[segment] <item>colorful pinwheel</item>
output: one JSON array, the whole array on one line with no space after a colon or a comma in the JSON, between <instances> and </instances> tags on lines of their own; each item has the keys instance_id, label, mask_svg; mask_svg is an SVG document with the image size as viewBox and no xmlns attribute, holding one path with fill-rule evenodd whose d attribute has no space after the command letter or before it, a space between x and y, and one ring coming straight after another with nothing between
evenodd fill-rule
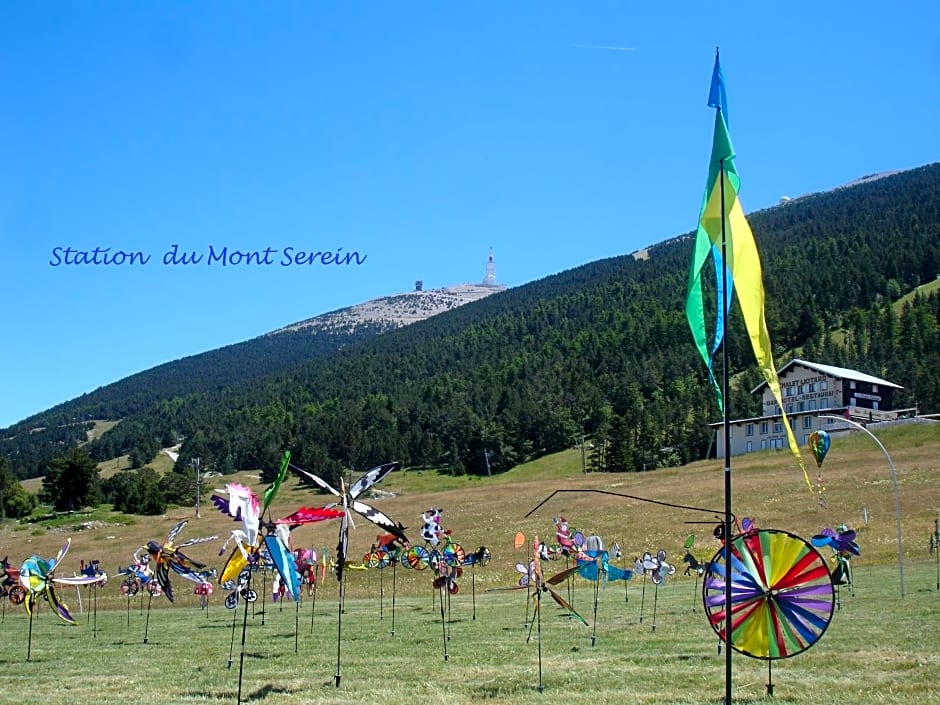
<instances>
[{"instance_id":1,"label":"colorful pinwheel","mask_svg":"<svg viewBox=\"0 0 940 705\"><path fill-rule=\"evenodd\" d=\"M726 618L726 581L730 579L731 605L731 645L736 651L754 658L772 660L794 656L816 643L828 627L834 609L834 589L826 562L815 548L798 536L782 530L759 530L731 538L731 569L726 565L725 548L720 549L711 560L703 587L704 606L711 625L721 639L725 640Z\"/></svg>"},{"instance_id":2,"label":"colorful pinwheel","mask_svg":"<svg viewBox=\"0 0 940 705\"><path fill-rule=\"evenodd\" d=\"M154 565L154 571L157 582L170 602L174 602L173 588L169 578L171 570L178 575L198 584L205 582L205 577L199 571L206 568L205 564L194 560L183 553L180 549L218 539L216 535L189 540L177 546L173 543L188 523L185 519L173 527L168 534L162 545L151 540L137 551L146 550ZM135 552L135 561L141 563L140 559Z\"/></svg>"},{"instance_id":3,"label":"colorful pinwheel","mask_svg":"<svg viewBox=\"0 0 940 705\"><path fill-rule=\"evenodd\" d=\"M357 499L364 492L379 482L387 475L400 467L400 463L392 462L372 468L365 473L347 490L344 482L341 478L341 489L337 490L321 478L294 465L290 466L304 478L339 498L338 504L342 507L343 512L337 548L336 569L337 577L340 581L346 560L348 544L348 532L351 524L350 509L395 537L404 544L408 544L408 539L404 532L404 527L380 511Z\"/></svg>"},{"instance_id":4,"label":"colorful pinwheel","mask_svg":"<svg viewBox=\"0 0 940 705\"><path fill-rule=\"evenodd\" d=\"M463 564L468 565L476 565L485 566L491 558L491 553L486 546L480 546L475 552L467 554Z\"/></svg>"},{"instance_id":5,"label":"colorful pinwheel","mask_svg":"<svg viewBox=\"0 0 940 705\"><path fill-rule=\"evenodd\" d=\"M53 573L69 550L71 539L69 538L55 558L45 559L35 555L26 560L20 568L19 580L26 593L24 604L27 612L31 617L37 600L41 596L50 604L61 619L72 625L78 624L71 615L66 605L60 601L55 590L55 585L67 585L71 586L90 585L106 578L104 572L92 575L81 575L70 577L55 577Z\"/></svg>"},{"instance_id":6,"label":"colorful pinwheel","mask_svg":"<svg viewBox=\"0 0 940 705\"><path fill-rule=\"evenodd\" d=\"M233 608L237 605L238 595L252 593L245 587L238 588L239 579L245 569L260 564L260 554L264 552L277 571L279 582L295 602L300 598L301 579L296 558L290 551L289 531L294 527L341 516L343 512L335 509L302 507L286 517L272 521L264 521L263 517L285 479L292 452L287 450L283 453L276 478L263 494L263 505L250 487L230 482L226 487L228 498L213 494L212 499L217 508L237 521L242 521L242 528L235 530L220 552L224 552L229 542L234 540L236 545L226 563L219 580L220 584L236 591L225 602L227 607Z\"/></svg>"},{"instance_id":7,"label":"colorful pinwheel","mask_svg":"<svg viewBox=\"0 0 940 705\"><path fill-rule=\"evenodd\" d=\"M811 540L812 545L818 548L823 547L829 547L833 553L832 558L835 564L832 570L832 580L837 589L836 597L837 607L842 607L839 598L838 587L844 585L849 586L854 596L854 588L850 560L854 556L860 556L860 548L855 540L857 533L844 525L840 525L836 530L827 527L822 530L820 534L813 536Z\"/></svg>"},{"instance_id":8,"label":"colorful pinwheel","mask_svg":"<svg viewBox=\"0 0 940 705\"><path fill-rule=\"evenodd\" d=\"M404 546L409 542L402 526L380 511L358 499L359 496L379 482L387 475L400 467L400 463L392 462L374 467L366 472L347 490L345 483L341 478L340 490L335 489L323 479L296 466L290 466L303 477L339 498L338 504L342 509L343 513L340 523L335 572L339 583L339 591L337 631L337 663L334 678L335 687L340 687L341 679L341 668L342 620L344 597L343 576L347 561L349 534L349 528L352 524L350 510L356 513L395 537Z\"/></svg>"},{"instance_id":9,"label":"colorful pinwheel","mask_svg":"<svg viewBox=\"0 0 940 705\"><path fill-rule=\"evenodd\" d=\"M812 545L816 547L830 547L835 553L848 556L860 556L860 549L855 540L857 535L856 531L849 529L844 525L840 525L836 531L828 527L821 530L820 534L814 536L811 540Z\"/></svg>"},{"instance_id":10,"label":"colorful pinwheel","mask_svg":"<svg viewBox=\"0 0 940 705\"><path fill-rule=\"evenodd\" d=\"M565 581L578 570L577 564L546 579L543 575L538 547L539 543L536 536L533 542L533 558L531 564L534 580L535 596L535 611L538 612L542 593L548 593L555 602L585 626L589 626L586 619L577 612L570 603L561 596L553 587Z\"/></svg>"}]
</instances>

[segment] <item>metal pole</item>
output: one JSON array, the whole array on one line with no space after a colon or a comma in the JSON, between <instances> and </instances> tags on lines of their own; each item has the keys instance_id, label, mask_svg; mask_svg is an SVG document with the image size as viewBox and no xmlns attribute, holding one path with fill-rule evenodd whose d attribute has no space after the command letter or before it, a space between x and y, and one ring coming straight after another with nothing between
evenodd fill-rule
<instances>
[{"instance_id":1,"label":"metal pole","mask_svg":"<svg viewBox=\"0 0 940 705\"><path fill-rule=\"evenodd\" d=\"M723 419L724 467L724 522L725 607L724 641L725 645L725 688L724 705L731 705L732 701L732 593L732 566L731 549L732 527L732 501L730 412L729 359L727 332L727 315L729 308L729 297L726 272L722 271L718 274L722 279L722 321L725 328L722 337L722 397ZM725 161L721 158L719 170L721 214L721 249L723 269L727 267L727 229L725 209Z\"/></svg>"},{"instance_id":2,"label":"metal pole","mask_svg":"<svg viewBox=\"0 0 940 705\"><path fill-rule=\"evenodd\" d=\"M197 457L195 458L191 458L190 463L195 472L196 482L195 511L195 518L201 518L200 513L201 478L201 458Z\"/></svg>"},{"instance_id":3,"label":"metal pole","mask_svg":"<svg viewBox=\"0 0 940 705\"><path fill-rule=\"evenodd\" d=\"M825 418L845 423L866 433L878 446L884 453L888 461L894 488L898 551L898 561L900 584L900 597L905 597L905 587L903 567L903 555L902 532L900 500L896 468L887 450L877 437L863 425L844 417L828 415L819 415L818 418Z\"/></svg>"}]
</instances>

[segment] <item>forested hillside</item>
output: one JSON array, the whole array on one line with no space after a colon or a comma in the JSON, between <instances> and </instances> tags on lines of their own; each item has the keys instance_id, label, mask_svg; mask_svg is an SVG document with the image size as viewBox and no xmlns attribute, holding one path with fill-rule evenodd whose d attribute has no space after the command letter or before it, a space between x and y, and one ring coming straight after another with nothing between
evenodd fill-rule
<instances>
[{"instance_id":1,"label":"forested hillside","mask_svg":"<svg viewBox=\"0 0 940 705\"><path fill-rule=\"evenodd\" d=\"M123 421L87 447L95 460L155 448L184 436L181 459L197 456L214 469L275 468L281 447L292 446L296 462L331 478L344 466L363 468L388 459L478 474L501 472L525 458L570 446L585 433L597 449L588 460L596 470L626 471L702 458L709 446L708 423L715 420L715 403L685 321L684 303L692 240L684 235L651 248L647 259L625 256L597 262L501 293L430 319L362 341L312 361L278 365L273 376L264 365L271 354L245 342L212 367L220 374L196 393L182 394L145 373L116 384L94 407L75 400L50 411L48 427L91 417L121 417ZM796 350L806 359L857 368L905 386L895 403L940 412L940 301L937 296L917 297L898 314L888 304L940 274L940 165L934 165L798 200L748 216L762 253L770 327L780 365ZM740 317L733 315L729 337L731 366L739 382L730 402L735 417L755 412L758 403L747 392L758 381ZM19 478L43 473L42 434L7 433L0 448ZM169 364L161 376L195 374ZM237 383L225 375L241 369ZM62 445L79 440L75 432Z\"/></svg>"}]
</instances>

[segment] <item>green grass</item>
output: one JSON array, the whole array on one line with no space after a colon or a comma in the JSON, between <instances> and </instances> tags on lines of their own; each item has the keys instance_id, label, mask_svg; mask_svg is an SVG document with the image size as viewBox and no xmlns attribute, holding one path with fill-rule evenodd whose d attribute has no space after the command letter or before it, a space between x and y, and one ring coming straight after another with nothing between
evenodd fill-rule
<instances>
[{"instance_id":1,"label":"green grass","mask_svg":"<svg viewBox=\"0 0 940 705\"><path fill-rule=\"evenodd\" d=\"M279 705L313 702L411 704L423 701L456 705L484 700L502 705L559 700L576 705L610 703L720 703L724 692L724 663L702 611L693 578L674 576L656 596L657 630L650 629L655 592L646 586L644 623L639 622L642 582L632 582L627 603L621 583L601 590L595 646L590 632L546 605L542 617L543 694L539 692L537 643L526 643L525 601L521 591L486 592L516 584L515 562L527 559L527 550L513 549L514 533L554 540L553 516L565 515L573 527L618 542L630 557L662 548L677 562L690 531L696 534L694 554L707 560L718 548L711 535L714 513L682 511L611 494L561 493L529 516L530 511L556 490L597 490L707 508L723 507L723 464L714 460L645 473L581 474L579 449L571 449L490 478L444 476L432 471L403 471L388 476L377 489L391 493L366 500L408 527L416 541L423 510L444 508L444 524L468 550L487 544L494 556L489 565L463 577L459 594L453 598L447 661L443 659L444 636L427 573L397 570L395 635L390 634L391 580L389 571L350 571L343 628L341 688L335 688L337 615L335 580L325 582L312 616L309 598L301 608L298 653L294 654L294 606L266 607L263 625L258 602L247 635L243 701ZM862 556L854 561L856 596L845 595L827 634L808 652L773 665L774 700L787 705L929 703L940 680L936 625L940 622L940 594L928 538L940 509L940 485L936 479L940 424L876 430L897 466L903 518L906 597L900 598L893 488L883 452L863 434L834 440L822 470L826 481L827 507L820 507L788 452L770 451L732 458L733 510L767 528L780 528L808 538L824 527L847 523L858 529ZM116 573L147 540L161 540L177 521L190 521L179 540L218 534L221 540L184 549L193 557L220 569L219 546L235 525L205 501L198 519L192 507L171 508L161 517L127 517L102 509L27 526L8 519L0 528L0 552L17 565L31 554L53 557L68 537L73 543L58 574L69 575L81 560L99 559L112 578L97 594L97 630L89 619L87 591L78 628L60 623L44 606L33 623L32 660L25 662L29 623L23 610L3 603L0 698L10 702L64 702L78 704L235 702L241 631L235 641L235 665L228 669L232 617L215 594L208 613L200 610L187 582L174 576L178 604L154 601L148 643L143 643L146 616L135 599L128 614ZM767 663L734 655L734 703L766 703ZM331 500L292 479L283 486L271 513L281 517L301 506L319 506ZM296 545L333 550L338 530L332 521L299 528L291 535ZM378 531L357 516L350 537L350 560L365 553ZM234 480L264 491L256 471L211 478L210 492ZM592 589L582 582L573 601L593 625ZM77 614L76 590L65 589L63 596ZM472 619L471 577L475 577L476 619ZM547 562L547 575L561 566Z\"/></svg>"},{"instance_id":2,"label":"green grass","mask_svg":"<svg viewBox=\"0 0 940 705\"><path fill-rule=\"evenodd\" d=\"M5 606L2 625L4 648L0 657L0 693L12 696L6 702L68 702L74 705L236 702L239 667L243 667L242 702L288 705L310 703L409 705L422 702L460 705L481 701L503 704L562 702L574 705L629 702L653 705L721 702L724 691L724 657L701 609L699 580L677 574L658 590L638 580L601 587L595 628L592 583L577 579L571 599L592 626L582 627L545 598L538 626L530 630L532 612L524 591L484 592L478 582L488 567L480 567L475 594L467 571L459 594L450 598L444 621L427 572L397 570L394 613L390 570L350 573L349 588L362 597L348 598L342 620L339 669L340 687L336 688L338 615L336 581L326 581L316 602L306 597L300 606L257 601L248 613L244 659L241 646L242 612L223 610L218 592L205 612L177 580L178 603L169 608L162 597L147 617L146 600L102 597L117 591L111 582L102 590L96 613L87 588L82 591L83 611L79 613L74 589L62 590L80 624L64 625L44 607L33 620L30 658L27 662L29 621L22 609ZM936 636L940 613L935 564L928 560L907 565L908 596L901 600L894 567L856 564L854 596L845 588L826 634L807 652L773 664L774 702L789 705L863 705L934 702L940 667ZM766 703L767 662L733 655L733 703ZM548 576L564 564L547 562ZM540 649L543 693L538 692Z\"/></svg>"},{"instance_id":3,"label":"green grass","mask_svg":"<svg viewBox=\"0 0 940 705\"><path fill-rule=\"evenodd\" d=\"M905 303L913 300L915 296L920 295L925 297L937 290L940 289L940 277L919 286L896 301L893 305L894 310L899 314Z\"/></svg>"}]
</instances>

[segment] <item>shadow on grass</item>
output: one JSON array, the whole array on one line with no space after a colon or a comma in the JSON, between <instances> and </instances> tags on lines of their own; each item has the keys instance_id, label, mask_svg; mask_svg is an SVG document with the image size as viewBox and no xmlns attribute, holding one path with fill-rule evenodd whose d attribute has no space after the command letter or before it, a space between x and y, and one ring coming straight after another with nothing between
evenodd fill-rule
<instances>
[{"instance_id":1,"label":"shadow on grass","mask_svg":"<svg viewBox=\"0 0 940 705\"><path fill-rule=\"evenodd\" d=\"M263 700L273 694L292 694L291 690L287 688L281 688L268 684L251 693L242 695L241 702L244 703ZM227 699L235 697L236 693L232 692L219 692L215 693L202 691L191 691L183 695L196 699L204 699L208 698L219 699Z\"/></svg>"}]
</instances>

